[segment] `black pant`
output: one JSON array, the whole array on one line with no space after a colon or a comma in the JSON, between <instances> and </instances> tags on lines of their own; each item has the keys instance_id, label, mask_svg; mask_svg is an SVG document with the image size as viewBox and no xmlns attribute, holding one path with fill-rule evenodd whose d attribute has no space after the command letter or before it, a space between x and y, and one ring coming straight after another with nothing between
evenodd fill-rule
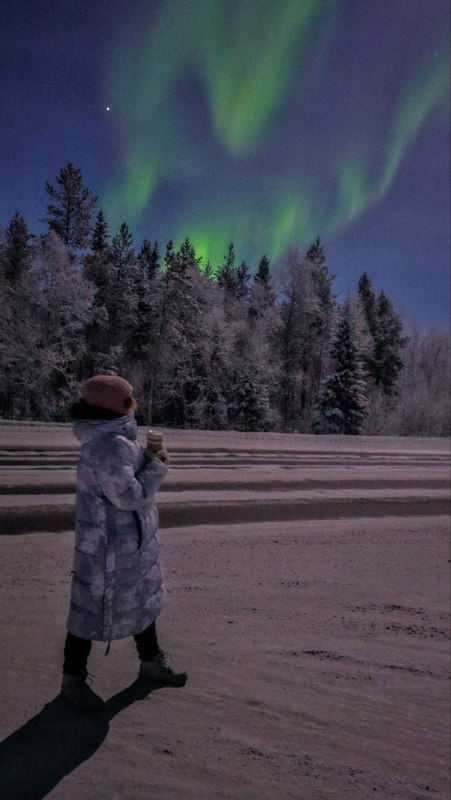
<instances>
[{"instance_id":1,"label":"black pant","mask_svg":"<svg viewBox=\"0 0 451 800\"><path fill-rule=\"evenodd\" d=\"M64 650L64 656L63 673L71 675L76 675L82 672L86 667L92 644L90 640L85 639L75 636L68 632L67 635ZM136 646L140 660L145 661L150 661L156 656L159 651L155 622L154 622L141 633L134 635Z\"/></svg>"}]
</instances>

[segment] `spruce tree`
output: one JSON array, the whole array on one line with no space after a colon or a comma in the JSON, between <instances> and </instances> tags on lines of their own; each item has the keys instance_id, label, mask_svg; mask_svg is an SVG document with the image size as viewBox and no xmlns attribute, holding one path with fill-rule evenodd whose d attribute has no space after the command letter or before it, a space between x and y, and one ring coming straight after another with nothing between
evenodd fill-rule
<instances>
[{"instance_id":1,"label":"spruce tree","mask_svg":"<svg viewBox=\"0 0 451 800\"><path fill-rule=\"evenodd\" d=\"M281 276L280 293L281 297L280 314L281 323L278 332L278 357L281 364L279 402L284 429L310 431L312 410L326 366L326 354L330 339L335 310L335 297L332 292L333 276L328 271L323 247L318 239L309 251L309 257L305 256L297 249L291 249L288 253Z\"/></svg>"},{"instance_id":2,"label":"spruce tree","mask_svg":"<svg viewBox=\"0 0 451 800\"><path fill-rule=\"evenodd\" d=\"M236 295L237 299L247 301L249 298L249 287L250 273L247 265L243 260L236 271Z\"/></svg>"},{"instance_id":3,"label":"spruce tree","mask_svg":"<svg viewBox=\"0 0 451 800\"><path fill-rule=\"evenodd\" d=\"M136 284L136 256L133 244L133 237L125 221L112 239L110 257L105 275L107 280L102 292L102 299L108 314L110 330L110 342L111 346L117 345L125 349L128 338L132 335L136 320L137 295Z\"/></svg>"},{"instance_id":4,"label":"spruce tree","mask_svg":"<svg viewBox=\"0 0 451 800\"><path fill-rule=\"evenodd\" d=\"M84 187L81 170L69 162L60 172L56 179L57 184L56 188L47 181L46 190L50 197L52 202L48 204L47 209L48 216L43 220L48 224L49 228L57 234L74 256L74 251L85 248L89 245L91 230L91 222L97 200L89 188Z\"/></svg>"},{"instance_id":5,"label":"spruce tree","mask_svg":"<svg viewBox=\"0 0 451 800\"><path fill-rule=\"evenodd\" d=\"M91 240L91 250L96 254L105 252L108 248L108 226L103 211L99 209L96 219Z\"/></svg>"},{"instance_id":6,"label":"spruce tree","mask_svg":"<svg viewBox=\"0 0 451 800\"><path fill-rule=\"evenodd\" d=\"M195 250L189 238L186 238L182 243L177 251L174 250L174 245L172 240L168 242L164 259L168 273L176 273L182 277L191 269L198 270L201 258L196 255Z\"/></svg>"},{"instance_id":7,"label":"spruce tree","mask_svg":"<svg viewBox=\"0 0 451 800\"><path fill-rule=\"evenodd\" d=\"M159 268L159 259L158 242L155 240L153 247L148 239L144 239L138 258L139 263L146 272L148 278L152 280L156 274Z\"/></svg>"},{"instance_id":8,"label":"spruce tree","mask_svg":"<svg viewBox=\"0 0 451 800\"><path fill-rule=\"evenodd\" d=\"M176 252L172 241L168 242L164 259L165 267L156 277L154 293L157 297L153 322L156 331L155 342L152 355L154 380L153 385L153 413L157 419L173 425L182 427L195 421L195 405L201 394L206 381L209 343L208 320L213 299L211 293L213 288L217 292L217 288L201 270L193 246L187 238Z\"/></svg>"},{"instance_id":9,"label":"spruce tree","mask_svg":"<svg viewBox=\"0 0 451 800\"><path fill-rule=\"evenodd\" d=\"M268 286L270 281L270 262L266 255L263 255L259 263L257 271L255 274L254 279L255 283L266 286Z\"/></svg>"},{"instance_id":10,"label":"spruce tree","mask_svg":"<svg viewBox=\"0 0 451 800\"><path fill-rule=\"evenodd\" d=\"M249 313L251 324L254 324L258 318L267 318L269 313L274 307L276 296L275 292L273 288L270 273L270 261L264 254L259 263L257 271L254 276L253 284L250 293L250 298Z\"/></svg>"},{"instance_id":11,"label":"spruce tree","mask_svg":"<svg viewBox=\"0 0 451 800\"><path fill-rule=\"evenodd\" d=\"M374 351L372 363L372 372L376 386L380 387L385 395L392 396L396 394L398 377L404 365L401 353L407 342L407 338L403 336L403 327L401 319L394 309L389 299L385 293L381 292L378 298L376 312L376 328L374 336Z\"/></svg>"},{"instance_id":12,"label":"spruce tree","mask_svg":"<svg viewBox=\"0 0 451 800\"><path fill-rule=\"evenodd\" d=\"M178 251L178 254L181 261L184 264L185 268L189 266L199 266L201 259L201 257L198 258L195 252L195 250L188 236L182 243Z\"/></svg>"},{"instance_id":13,"label":"spruce tree","mask_svg":"<svg viewBox=\"0 0 451 800\"><path fill-rule=\"evenodd\" d=\"M202 387L197 399L192 403L191 410L192 425L196 428L207 430L225 430L228 426L228 409L227 402L222 389L219 383L215 384L210 380Z\"/></svg>"},{"instance_id":14,"label":"spruce tree","mask_svg":"<svg viewBox=\"0 0 451 800\"><path fill-rule=\"evenodd\" d=\"M165 270L166 272L170 272L174 267L175 269L175 264L177 257L176 253L174 249L174 243L172 239L167 242L166 247L164 258Z\"/></svg>"},{"instance_id":15,"label":"spruce tree","mask_svg":"<svg viewBox=\"0 0 451 800\"><path fill-rule=\"evenodd\" d=\"M403 327L401 319L395 310L387 295L383 291L376 297L371 281L367 274L363 273L359 281L358 288L359 299L370 336L370 346L364 357L365 367L375 387L379 388L385 396L390 397L396 395L398 378L404 364L402 356L402 352L408 340L403 335Z\"/></svg>"},{"instance_id":16,"label":"spruce tree","mask_svg":"<svg viewBox=\"0 0 451 800\"><path fill-rule=\"evenodd\" d=\"M332 346L331 355L335 369L322 384L317 401L313 427L314 433L329 434L342 434L355 435L360 433L366 416L366 406L365 385L359 355L354 324L349 305L345 304L335 339Z\"/></svg>"},{"instance_id":17,"label":"spruce tree","mask_svg":"<svg viewBox=\"0 0 451 800\"><path fill-rule=\"evenodd\" d=\"M234 430L245 431L267 431L272 427L273 415L270 403L268 387L263 384L249 371L240 371L234 376L233 387L233 394L229 406L228 413L231 426Z\"/></svg>"},{"instance_id":18,"label":"spruce tree","mask_svg":"<svg viewBox=\"0 0 451 800\"><path fill-rule=\"evenodd\" d=\"M133 247L133 236L129 229L129 228L126 222L122 223L118 232L113 238L111 247L112 255L112 260L115 266L120 269L124 269L133 263L135 257L135 253Z\"/></svg>"},{"instance_id":19,"label":"spruce tree","mask_svg":"<svg viewBox=\"0 0 451 800\"><path fill-rule=\"evenodd\" d=\"M149 267L149 277L152 278L160 268L159 256L159 252L158 241L155 240L152 248L151 253Z\"/></svg>"},{"instance_id":20,"label":"spruce tree","mask_svg":"<svg viewBox=\"0 0 451 800\"><path fill-rule=\"evenodd\" d=\"M326 356L333 328L335 313L336 297L332 290L335 275L330 273L328 267L325 249L318 235L318 237L306 253L306 264L310 278L314 300L313 307L310 312L310 318L307 331L305 352L307 352L307 358L304 364L306 376L306 412L311 408L318 393L325 368Z\"/></svg>"},{"instance_id":21,"label":"spruce tree","mask_svg":"<svg viewBox=\"0 0 451 800\"><path fill-rule=\"evenodd\" d=\"M108 227L103 212L100 210L97 215L96 222L93 231L90 247L90 252L84 256L82 260L84 277L88 279L94 285L96 289L94 301L94 305L97 309L104 304L108 295L111 277L111 248L108 241Z\"/></svg>"},{"instance_id":22,"label":"spruce tree","mask_svg":"<svg viewBox=\"0 0 451 800\"><path fill-rule=\"evenodd\" d=\"M329 273L325 249L318 235L316 240L307 251L306 256L306 263L310 268L311 278L318 301L318 312L314 323L321 334L325 331L329 334L335 303L335 296L332 291L332 287L335 277L335 275Z\"/></svg>"},{"instance_id":23,"label":"spruce tree","mask_svg":"<svg viewBox=\"0 0 451 800\"><path fill-rule=\"evenodd\" d=\"M12 284L17 284L26 273L30 266L31 256L31 241L32 237L28 230L26 222L22 215L16 212L5 232L5 246L2 253L2 259L5 278Z\"/></svg>"},{"instance_id":24,"label":"spruce tree","mask_svg":"<svg viewBox=\"0 0 451 800\"><path fill-rule=\"evenodd\" d=\"M148 241L144 240L140 253L136 260L136 267L131 270L134 280L133 290L136 296L136 314L126 345L127 355L132 363L139 363L142 372L145 373L145 364L148 359L149 352L154 345L155 331L155 320L156 314L154 306L156 301L154 284L156 273L153 273L151 265L152 247Z\"/></svg>"},{"instance_id":25,"label":"spruce tree","mask_svg":"<svg viewBox=\"0 0 451 800\"><path fill-rule=\"evenodd\" d=\"M224 263L220 268L217 275L218 284L226 292L226 300L231 297L236 298L238 289L236 271L234 266L235 256L234 246L232 242L228 248L227 255L224 256Z\"/></svg>"},{"instance_id":26,"label":"spruce tree","mask_svg":"<svg viewBox=\"0 0 451 800\"><path fill-rule=\"evenodd\" d=\"M228 396L231 383L231 351L229 329L225 329L222 303L218 309L219 292L215 283L211 282L209 286L209 292L210 302L206 308L203 321L207 323L207 332L206 349L203 374L200 379L198 395L192 403L190 409L191 421L195 428L211 430L217 430L228 429Z\"/></svg>"},{"instance_id":27,"label":"spruce tree","mask_svg":"<svg viewBox=\"0 0 451 800\"><path fill-rule=\"evenodd\" d=\"M377 321L377 307L376 296L373 289L372 283L367 273L365 271L360 277L358 285L358 292L365 319L370 333L374 337L376 331Z\"/></svg>"},{"instance_id":28,"label":"spruce tree","mask_svg":"<svg viewBox=\"0 0 451 800\"><path fill-rule=\"evenodd\" d=\"M118 323L119 327L128 327L133 325L136 302L135 289L135 277L136 255L133 245L133 236L127 223L123 222L112 240L111 251L111 261L113 270L112 283L110 290L114 304L110 311L111 320Z\"/></svg>"},{"instance_id":29,"label":"spruce tree","mask_svg":"<svg viewBox=\"0 0 451 800\"><path fill-rule=\"evenodd\" d=\"M17 418L26 413L29 388L29 368L33 363L33 350L35 346L35 332L33 322L33 313L36 303L36 295L39 290L32 272L32 260L34 249L30 243L31 237L24 219L20 214L15 214L5 232L3 241L0 241L0 286L1 308L0 343L0 415L9 418Z\"/></svg>"}]
</instances>

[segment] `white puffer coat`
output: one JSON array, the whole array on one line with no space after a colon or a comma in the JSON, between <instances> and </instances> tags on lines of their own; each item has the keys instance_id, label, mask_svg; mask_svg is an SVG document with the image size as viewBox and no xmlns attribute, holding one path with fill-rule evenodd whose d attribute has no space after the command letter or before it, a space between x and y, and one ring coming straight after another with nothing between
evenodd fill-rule
<instances>
[{"instance_id":1,"label":"white puffer coat","mask_svg":"<svg viewBox=\"0 0 451 800\"><path fill-rule=\"evenodd\" d=\"M153 494L159 488L167 473L167 467L157 460L148 461L143 454L143 448L136 442L137 426L133 413L112 421L76 421L73 432L82 444L77 474L76 521L75 550L70 606L67 627L70 633L85 639L107 641L124 637L141 632L157 618L164 601L163 577L159 561L158 516Z\"/></svg>"}]
</instances>

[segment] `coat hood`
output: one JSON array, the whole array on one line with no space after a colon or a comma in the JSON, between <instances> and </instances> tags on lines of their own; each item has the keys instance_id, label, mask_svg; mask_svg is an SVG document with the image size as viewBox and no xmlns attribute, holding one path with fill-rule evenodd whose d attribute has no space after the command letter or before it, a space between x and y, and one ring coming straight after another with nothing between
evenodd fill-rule
<instances>
[{"instance_id":1,"label":"coat hood","mask_svg":"<svg viewBox=\"0 0 451 800\"><path fill-rule=\"evenodd\" d=\"M138 428L134 413L132 413L113 420L103 421L105 420L77 420L73 425L73 432L76 438L83 444L88 442L97 437L113 434L121 435L129 439L134 440L137 438Z\"/></svg>"}]
</instances>

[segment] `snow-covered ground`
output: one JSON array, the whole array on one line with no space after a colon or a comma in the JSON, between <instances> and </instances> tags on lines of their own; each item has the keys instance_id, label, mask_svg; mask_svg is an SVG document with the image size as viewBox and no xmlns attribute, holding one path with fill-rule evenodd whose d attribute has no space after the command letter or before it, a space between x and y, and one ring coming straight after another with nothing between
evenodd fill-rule
<instances>
[{"instance_id":1,"label":"snow-covered ground","mask_svg":"<svg viewBox=\"0 0 451 800\"><path fill-rule=\"evenodd\" d=\"M108 700L106 714L81 715L58 699L73 546L72 521L77 445L67 426L1 424L0 429L0 565L1 632L0 785L7 800L71 799L190 800L366 800L370 797L403 800L448 799L449 759L449 440L167 431L165 438L172 457L170 475L158 498L168 600L158 624L161 643L172 655L174 665L190 672L185 689L160 689L145 697L135 683L137 661L132 640L115 641L107 658L104 645L94 644L89 665L94 689Z\"/></svg>"}]
</instances>

